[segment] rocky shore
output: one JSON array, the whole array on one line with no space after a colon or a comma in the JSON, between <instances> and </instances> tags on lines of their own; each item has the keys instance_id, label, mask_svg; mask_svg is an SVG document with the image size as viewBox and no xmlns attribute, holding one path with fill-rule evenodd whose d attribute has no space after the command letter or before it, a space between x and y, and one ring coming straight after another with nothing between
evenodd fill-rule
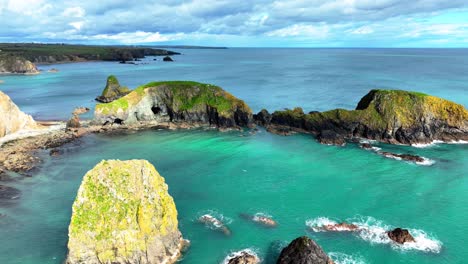
<instances>
[{"instance_id":1,"label":"rocky shore","mask_svg":"<svg viewBox=\"0 0 468 264\"><path fill-rule=\"evenodd\" d=\"M268 131L279 134L288 135L294 132L312 133L320 143L334 145L344 145L346 141L360 138L369 139L391 144L402 144L406 145L421 144L426 144L436 141L448 142L464 140L468 140L468 112L463 106L444 99L420 93L397 90L372 90L360 100L355 110L336 109L324 112L314 112L304 113L300 107L292 110L276 111L271 115L267 110L263 110L254 116L256 123L266 127Z\"/></svg>"},{"instance_id":2,"label":"rocky shore","mask_svg":"<svg viewBox=\"0 0 468 264\"><path fill-rule=\"evenodd\" d=\"M39 74L39 71L34 63L24 58L19 56L9 55L3 55L3 53L0 57L0 74L23 74L28 75Z\"/></svg>"}]
</instances>

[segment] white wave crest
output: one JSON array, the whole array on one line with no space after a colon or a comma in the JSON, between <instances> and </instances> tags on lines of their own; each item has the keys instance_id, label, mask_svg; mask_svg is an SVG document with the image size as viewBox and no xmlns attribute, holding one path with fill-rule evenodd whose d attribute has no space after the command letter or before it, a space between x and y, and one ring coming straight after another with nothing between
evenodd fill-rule
<instances>
[{"instance_id":1,"label":"white wave crest","mask_svg":"<svg viewBox=\"0 0 468 264\"><path fill-rule=\"evenodd\" d=\"M364 259L362 257L353 255L348 255L343 253L337 252L330 252L328 255L331 257L335 264L364 264L366 263Z\"/></svg>"},{"instance_id":2,"label":"white wave crest","mask_svg":"<svg viewBox=\"0 0 468 264\"><path fill-rule=\"evenodd\" d=\"M225 264L229 263L230 260L236 257L241 256L244 254L247 254L252 255L259 259L259 263L261 260L258 256L255 249L251 248L246 248L248 249L239 250L241 251L232 252L227 256L226 257L221 263L221 264Z\"/></svg>"},{"instance_id":3,"label":"white wave crest","mask_svg":"<svg viewBox=\"0 0 468 264\"><path fill-rule=\"evenodd\" d=\"M307 226L312 230L315 232L322 232L327 231L322 227L329 225L334 225L338 224L337 222L326 217L317 217L317 218L306 220L306 226Z\"/></svg>"},{"instance_id":4,"label":"white wave crest","mask_svg":"<svg viewBox=\"0 0 468 264\"><path fill-rule=\"evenodd\" d=\"M423 157L423 161L421 162L416 162L416 164L424 166L430 166L434 164L435 162L436 161Z\"/></svg>"},{"instance_id":5,"label":"white wave crest","mask_svg":"<svg viewBox=\"0 0 468 264\"><path fill-rule=\"evenodd\" d=\"M197 217L196 221L200 221L201 218L205 217L213 220L206 224L207 227L211 229L217 229L230 224L232 223L232 219L228 217L227 217L220 213L214 210L205 210L207 211L200 212Z\"/></svg>"},{"instance_id":6,"label":"white wave crest","mask_svg":"<svg viewBox=\"0 0 468 264\"><path fill-rule=\"evenodd\" d=\"M389 238L386 232L392 230L392 227L383 223L383 222L371 217L361 218L356 221L352 223L361 227L360 232L355 233L362 239L371 243L382 244L390 244L392 248L396 249L405 250L418 250L426 252L439 253L442 247L442 242L432 237L422 230L418 229L408 229L410 234L415 238L415 242L408 242L401 244L396 243Z\"/></svg>"}]
</instances>

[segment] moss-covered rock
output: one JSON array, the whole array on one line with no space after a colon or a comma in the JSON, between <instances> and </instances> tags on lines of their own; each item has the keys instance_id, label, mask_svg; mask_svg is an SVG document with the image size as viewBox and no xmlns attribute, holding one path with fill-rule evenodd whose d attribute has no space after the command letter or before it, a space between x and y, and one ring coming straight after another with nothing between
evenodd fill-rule
<instances>
[{"instance_id":1,"label":"moss-covered rock","mask_svg":"<svg viewBox=\"0 0 468 264\"><path fill-rule=\"evenodd\" d=\"M229 127L250 126L252 119L252 111L243 101L235 97L221 88L213 85L187 81L168 81L166 82L152 82L139 87L125 96L110 103L102 104L98 104L95 109L95 121L101 124L112 123L118 120L128 125L138 123L151 122L155 123L170 122L179 122L205 124L220 127Z\"/></svg>"},{"instance_id":2,"label":"moss-covered rock","mask_svg":"<svg viewBox=\"0 0 468 264\"><path fill-rule=\"evenodd\" d=\"M445 141L468 140L468 112L463 106L447 100L421 93L396 90L372 90L359 101L356 110L337 109L324 112L313 112L306 114L299 108L292 110L277 111L272 114L272 119L269 125L290 127L317 135L319 140L324 139L323 143L342 143L345 138L359 137L377 140L389 143L411 144L420 143L427 143L437 140Z\"/></svg>"},{"instance_id":3,"label":"moss-covered rock","mask_svg":"<svg viewBox=\"0 0 468 264\"><path fill-rule=\"evenodd\" d=\"M112 75L107 78L107 82L105 87L101 95L96 98L97 101L105 103L108 103L118 99L124 96L129 93L130 93L130 90L126 87L121 86L117 78L113 75Z\"/></svg>"},{"instance_id":4,"label":"moss-covered rock","mask_svg":"<svg viewBox=\"0 0 468 264\"><path fill-rule=\"evenodd\" d=\"M173 263L179 254L182 243L182 238L178 228L177 212L173 199L168 193L168 188L164 180L150 163L144 160L131 160L127 161L107 160L99 163L85 175L73 206L73 211L69 230L68 255L66 263L85 263L89 264L116 263Z\"/></svg>"}]
</instances>

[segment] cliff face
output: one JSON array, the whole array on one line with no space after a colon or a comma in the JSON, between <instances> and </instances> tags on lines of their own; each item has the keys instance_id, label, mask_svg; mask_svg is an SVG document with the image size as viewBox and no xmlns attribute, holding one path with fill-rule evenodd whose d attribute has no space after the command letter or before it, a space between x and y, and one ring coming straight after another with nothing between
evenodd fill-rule
<instances>
[{"instance_id":1,"label":"cliff face","mask_svg":"<svg viewBox=\"0 0 468 264\"><path fill-rule=\"evenodd\" d=\"M0 137L16 132L23 129L30 129L37 128L37 125L31 116L26 114L19 110L19 109L12 101L7 95L0 91Z\"/></svg>"},{"instance_id":2,"label":"cliff face","mask_svg":"<svg viewBox=\"0 0 468 264\"><path fill-rule=\"evenodd\" d=\"M436 97L420 93L395 90L372 90L362 98L355 110L336 109L324 112L313 112L306 114L299 107L293 110L277 111L272 114L271 121L267 126L297 129L315 134L322 143L337 144L343 143L344 139L357 138L365 138L390 143L408 144L423 143L429 143L435 140L445 141L468 140L468 111L461 105ZM266 115L258 113L258 122L263 122L260 118Z\"/></svg>"},{"instance_id":3,"label":"cliff face","mask_svg":"<svg viewBox=\"0 0 468 264\"><path fill-rule=\"evenodd\" d=\"M148 122L152 122L156 124L166 122L209 125L219 127L237 127L250 126L252 119L252 114L251 110L244 102L225 91L219 87L207 84L192 82L173 81L171 82L153 82L140 87L121 98L110 103L104 104L98 104L95 109L95 122L100 124L115 123L123 123L127 125Z\"/></svg>"},{"instance_id":4,"label":"cliff face","mask_svg":"<svg viewBox=\"0 0 468 264\"><path fill-rule=\"evenodd\" d=\"M71 264L78 263L97 264L108 263L143 264L172 263L176 261L182 244L182 238L178 227L177 212L173 199L168 193L168 188L164 180L150 163L144 160L132 160L128 161L108 160L99 163L85 175L73 206L73 211L69 230L68 255L66 263Z\"/></svg>"},{"instance_id":5,"label":"cliff face","mask_svg":"<svg viewBox=\"0 0 468 264\"><path fill-rule=\"evenodd\" d=\"M14 56L0 56L0 73L5 74L37 74L40 72L39 71L33 63L23 58Z\"/></svg>"},{"instance_id":6,"label":"cliff face","mask_svg":"<svg viewBox=\"0 0 468 264\"><path fill-rule=\"evenodd\" d=\"M115 76L112 75L107 78L107 81L106 86L101 95L96 98L97 101L105 103L108 103L118 99L121 97L125 96L126 94L130 93L130 90L126 87L122 87L119 82Z\"/></svg>"}]
</instances>

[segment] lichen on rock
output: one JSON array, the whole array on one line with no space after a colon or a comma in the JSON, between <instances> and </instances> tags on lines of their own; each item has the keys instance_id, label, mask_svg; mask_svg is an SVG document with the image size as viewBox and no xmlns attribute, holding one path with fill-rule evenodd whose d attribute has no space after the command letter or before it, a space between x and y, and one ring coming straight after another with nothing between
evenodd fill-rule
<instances>
[{"instance_id":1,"label":"lichen on rock","mask_svg":"<svg viewBox=\"0 0 468 264\"><path fill-rule=\"evenodd\" d=\"M177 212L173 199L168 193L168 188L164 180L150 163L144 160L131 160L127 161L111 160L105 160L98 164L84 176L75 201L69 230L68 255L66 263L70 264L81 263L93 264L112 263L141 263L150 264L175 262L182 246L182 237L178 227Z\"/></svg>"}]
</instances>

